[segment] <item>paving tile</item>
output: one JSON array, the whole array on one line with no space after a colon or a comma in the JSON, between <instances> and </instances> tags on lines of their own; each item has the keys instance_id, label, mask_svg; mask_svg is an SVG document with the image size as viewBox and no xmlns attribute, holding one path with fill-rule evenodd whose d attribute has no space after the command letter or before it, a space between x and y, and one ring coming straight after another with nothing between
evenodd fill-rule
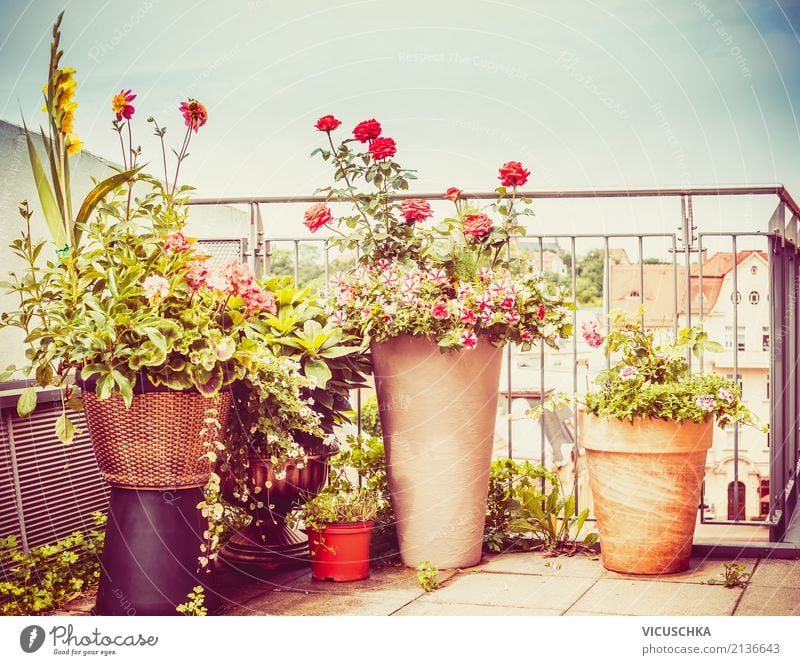
<instances>
[{"instance_id":1,"label":"paving tile","mask_svg":"<svg viewBox=\"0 0 800 665\"><path fill-rule=\"evenodd\" d=\"M709 579L716 578L723 570L723 563L730 562L730 559L719 559L715 558L693 557L687 570L682 572L664 575L630 575L604 570L603 579L627 579L631 580L682 583L705 584ZM752 573L758 559L753 558L736 559L736 563L745 565L748 572Z\"/></svg>"},{"instance_id":2,"label":"paving tile","mask_svg":"<svg viewBox=\"0 0 800 665\"><path fill-rule=\"evenodd\" d=\"M800 615L800 588L788 588L748 585L736 610L735 615L764 616L795 616Z\"/></svg>"},{"instance_id":3,"label":"paving tile","mask_svg":"<svg viewBox=\"0 0 800 665\"><path fill-rule=\"evenodd\" d=\"M796 589L800 589L800 560L792 560L762 559L759 564L750 580L750 586L780 587Z\"/></svg>"},{"instance_id":4,"label":"paving tile","mask_svg":"<svg viewBox=\"0 0 800 665\"><path fill-rule=\"evenodd\" d=\"M593 559L586 556L562 557L546 557L537 553L509 553L495 556L472 570L496 573L506 573L569 577L596 579L600 577L604 570L599 560Z\"/></svg>"},{"instance_id":5,"label":"paving tile","mask_svg":"<svg viewBox=\"0 0 800 665\"><path fill-rule=\"evenodd\" d=\"M603 614L644 616L673 615L685 616L689 615L718 616L731 614L741 594L741 589L728 589L718 586L689 583L685 584L650 580L604 579L597 581L588 592L569 609L566 614L590 612Z\"/></svg>"},{"instance_id":6,"label":"paving tile","mask_svg":"<svg viewBox=\"0 0 800 665\"><path fill-rule=\"evenodd\" d=\"M417 602L447 603L540 609L565 610L571 605L595 582L591 579L556 576L518 575L499 573L478 572L461 574L444 587L420 598Z\"/></svg>"},{"instance_id":7,"label":"paving tile","mask_svg":"<svg viewBox=\"0 0 800 665\"><path fill-rule=\"evenodd\" d=\"M364 580L342 583L314 580L309 572L291 582L291 590L296 590L320 592L342 595L350 595L356 593L401 593L405 595L411 592L413 598L425 592L417 581L417 569L399 566L373 568L370 577ZM437 578L440 583L444 583L457 574L456 570L440 571Z\"/></svg>"},{"instance_id":8,"label":"paving tile","mask_svg":"<svg viewBox=\"0 0 800 665\"><path fill-rule=\"evenodd\" d=\"M561 610L536 608L508 607L454 603L422 602L416 601L395 612L395 616L520 616L551 615L556 616L561 614Z\"/></svg>"},{"instance_id":9,"label":"paving tile","mask_svg":"<svg viewBox=\"0 0 800 665\"><path fill-rule=\"evenodd\" d=\"M351 615L366 616L388 616L408 604L409 600L396 593L380 594L361 593L357 595L341 595L324 593L271 591L250 600L245 604L230 611L228 615L280 615L313 616Z\"/></svg>"},{"instance_id":10,"label":"paving tile","mask_svg":"<svg viewBox=\"0 0 800 665\"><path fill-rule=\"evenodd\" d=\"M245 607L248 600L276 589L283 590L290 590L294 580L307 574L308 567L304 567L285 571L272 571L267 578L267 572L254 570L250 572L242 570L233 570L229 568L224 568L216 572L217 576L216 591L224 606L226 614L237 608Z\"/></svg>"}]
</instances>

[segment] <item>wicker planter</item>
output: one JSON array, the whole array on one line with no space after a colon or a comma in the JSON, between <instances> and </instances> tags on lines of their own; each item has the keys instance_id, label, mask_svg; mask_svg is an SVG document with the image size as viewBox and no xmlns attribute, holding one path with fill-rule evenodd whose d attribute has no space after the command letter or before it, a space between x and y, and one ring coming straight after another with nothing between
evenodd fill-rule
<instances>
[{"instance_id":1,"label":"wicker planter","mask_svg":"<svg viewBox=\"0 0 800 665\"><path fill-rule=\"evenodd\" d=\"M211 462L202 457L208 450L202 442L219 440L226 428L231 402L230 393L221 393L215 397L207 398L195 392L152 392L134 395L131 407L126 409L122 397L116 396L100 401L93 392L86 390L84 394L84 410L95 454L101 474L111 485L121 488L147 490L176 490L203 486L208 481L212 468ZM222 427L218 431L206 422L213 410Z\"/></svg>"},{"instance_id":2,"label":"wicker planter","mask_svg":"<svg viewBox=\"0 0 800 665\"><path fill-rule=\"evenodd\" d=\"M438 568L461 568L476 565L481 557L490 464L493 445L502 350L481 339L475 349L443 353L433 340L405 335L371 346L377 395L386 451L387 469L393 506L397 520L398 540L403 563L410 567L426 560Z\"/></svg>"},{"instance_id":3,"label":"wicker planter","mask_svg":"<svg viewBox=\"0 0 800 665\"><path fill-rule=\"evenodd\" d=\"M650 419L635 419L633 423L586 414L583 418L583 445L587 454L589 476L604 566L611 571L638 574L666 574L686 570L689 565L707 453L712 443L713 419L701 424Z\"/></svg>"}]
</instances>

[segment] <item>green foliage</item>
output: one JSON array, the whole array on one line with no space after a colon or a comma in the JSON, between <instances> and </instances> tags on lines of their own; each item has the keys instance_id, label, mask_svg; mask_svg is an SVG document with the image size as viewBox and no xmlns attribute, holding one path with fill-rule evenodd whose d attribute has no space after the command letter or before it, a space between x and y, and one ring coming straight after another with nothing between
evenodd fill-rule
<instances>
[{"instance_id":1,"label":"green foliage","mask_svg":"<svg viewBox=\"0 0 800 665\"><path fill-rule=\"evenodd\" d=\"M185 616L207 616L207 609L204 604L205 600L205 596L203 586L194 586L192 591L187 596L187 601L178 605L175 610Z\"/></svg>"},{"instance_id":2,"label":"green foliage","mask_svg":"<svg viewBox=\"0 0 800 665\"><path fill-rule=\"evenodd\" d=\"M440 584L438 580L439 570L428 561L423 561L418 564L417 569L417 580L420 585L425 591L427 593L431 592L439 588Z\"/></svg>"},{"instance_id":3,"label":"green foliage","mask_svg":"<svg viewBox=\"0 0 800 665\"><path fill-rule=\"evenodd\" d=\"M722 347L709 339L707 333L696 327L681 329L672 344L656 345L653 330L643 330L638 321L621 312L612 312L610 322L610 330L605 339L605 353L619 358L610 368L600 373L595 380L599 388L586 394L585 405L589 413L632 421L637 417L703 423L713 414L721 428L735 421L755 425L755 419L741 400L741 392L736 382L715 374L693 374L686 359L689 353L700 359L704 353L721 351Z\"/></svg>"},{"instance_id":4,"label":"green foliage","mask_svg":"<svg viewBox=\"0 0 800 665\"><path fill-rule=\"evenodd\" d=\"M362 402L361 409L361 425L364 432L371 437L382 438L382 432L380 418L379 406L375 395L370 395L367 399Z\"/></svg>"},{"instance_id":5,"label":"green foliage","mask_svg":"<svg viewBox=\"0 0 800 665\"><path fill-rule=\"evenodd\" d=\"M578 302L585 307L596 307L602 305L603 291L603 285L605 281L605 266L604 251L599 249L593 249L576 262L576 297Z\"/></svg>"},{"instance_id":6,"label":"green foliage","mask_svg":"<svg viewBox=\"0 0 800 665\"><path fill-rule=\"evenodd\" d=\"M749 582L750 574L746 572L746 566L734 563L722 563L723 569L717 577L707 580L708 584L722 585L727 588L734 588L738 587L745 588Z\"/></svg>"},{"instance_id":7,"label":"green foliage","mask_svg":"<svg viewBox=\"0 0 800 665\"><path fill-rule=\"evenodd\" d=\"M336 523L355 523L373 521L379 513L381 506L381 500L378 493L368 487L354 487L344 490L338 490L328 487L316 496L305 502L297 514L303 521L306 527L319 530L327 524Z\"/></svg>"},{"instance_id":8,"label":"green foliage","mask_svg":"<svg viewBox=\"0 0 800 665\"><path fill-rule=\"evenodd\" d=\"M391 503L388 479L386 470L384 445L382 439L374 437L363 437L359 438L350 436L346 444L330 461L329 489L335 492L346 492L359 487L367 488L379 498L379 509L375 517L376 524L372 536L372 558L376 561L390 560L399 553L396 528L396 520Z\"/></svg>"},{"instance_id":9,"label":"green foliage","mask_svg":"<svg viewBox=\"0 0 800 665\"><path fill-rule=\"evenodd\" d=\"M96 512L92 516L97 527L87 533L77 532L53 544L35 547L27 555L19 548L14 536L0 538L0 558L9 559L9 567L6 581L0 581L0 615L34 615L52 611L93 586L100 580L100 557L102 553L105 531L106 516Z\"/></svg>"},{"instance_id":10,"label":"green foliage","mask_svg":"<svg viewBox=\"0 0 800 665\"><path fill-rule=\"evenodd\" d=\"M588 508L575 515L575 500L573 495L564 495L558 475L540 466L535 466L528 462L518 462L508 459L493 461L491 469L484 540L489 550L500 551L511 548L528 549L541 549L550 554L571 554L590 547L597 541L597 534L592 532L577 542L589 513Z\"/></svg>"}]
</instances>

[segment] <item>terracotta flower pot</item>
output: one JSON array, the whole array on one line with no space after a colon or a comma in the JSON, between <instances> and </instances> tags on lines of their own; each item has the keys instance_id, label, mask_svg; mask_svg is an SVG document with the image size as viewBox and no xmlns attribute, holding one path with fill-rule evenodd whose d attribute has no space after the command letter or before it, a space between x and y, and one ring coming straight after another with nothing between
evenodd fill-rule
<instances>
[{"instance_id":1,"label":"terracotta flower pot","mask_svg":"<svg viewBox=\"0 0 800 665\"><path fill-rule=\"evenodd\" d=\"M586 414L583 418L583 445L587 454L589 477L601 546L603 565L611 571L639 574L662 574L679 572L688 568L689 564L707 453L712 443L713 419L701 424L637 418L633 423Z\"/></svg>"},{"instance_id":2,"label":"terracotta flower pot","mask_svg":"<svg viewBox=\"0 0 800 665\"><path fill-rule=\"evenodd\" d=\"M377 396L386 452L387 468L393 507L396 515L399 546L403 563L410 567L426 560L438 568L461 568L476 565L481 557L490 464L493 445L502 350L481 339L475 349L444 352L429 338L404 335L371 346Z\"/></svg>"},{"instance_id":3,"label":"terracotta flower pot","mask_svg":"<svg viewBox=\"0 0 800 665\"><path fill-rule=\"evenodd\" d=\"M317 580L343 582L360 580L368 578L370 573L370 551L371 533L374 526L374 521L354 523L338 523L328 524L321 530L308 529L308 541L311 560L312 577Z\"/></svg>"}]
</instances>

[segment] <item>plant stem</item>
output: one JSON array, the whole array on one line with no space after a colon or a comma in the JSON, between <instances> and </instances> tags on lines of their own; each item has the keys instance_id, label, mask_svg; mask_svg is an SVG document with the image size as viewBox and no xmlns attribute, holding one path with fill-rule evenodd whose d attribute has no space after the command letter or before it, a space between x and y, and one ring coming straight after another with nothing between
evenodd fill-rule
<instances>
[{"instance_id":1,"label":"plant stem","mask_svg":"<svg viewBox=\"0 0 800 665\"><path fill-rule=\"evenodd\" d=\"M177 185L179 170L189 145L191 134L191 126L187 126L187 130L180 152L178 153L178 157L172 190L170 196L174 196Z\"/></svg>"}]
</instances>

